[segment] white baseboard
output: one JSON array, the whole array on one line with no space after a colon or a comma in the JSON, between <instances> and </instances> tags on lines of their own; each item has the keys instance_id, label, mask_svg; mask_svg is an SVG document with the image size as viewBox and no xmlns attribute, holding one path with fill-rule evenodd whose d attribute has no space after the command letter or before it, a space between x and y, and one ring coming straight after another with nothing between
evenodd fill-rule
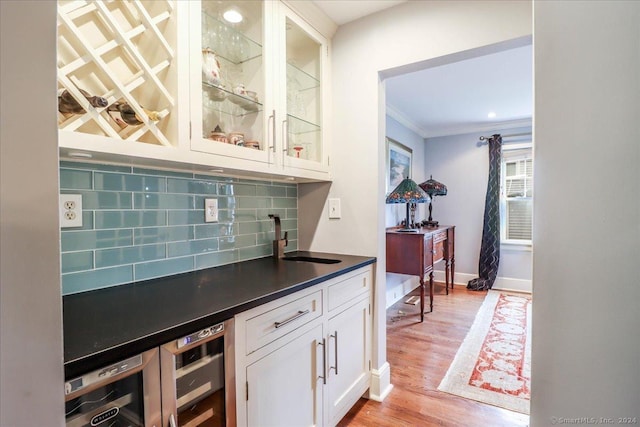
<instances>
[{"instance_id":1,"label":"white baseboard","mask_svg":"<svg viewBox=\"0 0 640 427\"><path fill-rule=\"evenodd\" d=\"M390 273L386 273L386 301L385 308L387 309L402 298L420 285L418 276L413 276Z\"/></svg>"},{"instance_id":2,"label":"white baseboard","mask_svg":"<svg viewBox=\"0 0 640 427\"><path fill-rule=\"evenodd\" d=\"M497 290L521 292L528 293L532 293L532 281L523 279L501 277L497 277L492 289ZM475 274L461 273L455 272L455 285L466 286L469 281L477 277ZM444 282L445 278L445 272L440 270L434 270L434 280L440 282Z\"/></svg>"},{"instance_id":3,"label":"white baseboard","mask_svg":"<svg viewBox=\"0 0 640 427\"><path fill-rule=\"evenodd\" d=\"M368 398L378 402L382 402L392 390L393 386L390 381L390 366L387 361L378 369L372 369L371 374L371 384L369 390Z\"/></svg>"}]
</instances>

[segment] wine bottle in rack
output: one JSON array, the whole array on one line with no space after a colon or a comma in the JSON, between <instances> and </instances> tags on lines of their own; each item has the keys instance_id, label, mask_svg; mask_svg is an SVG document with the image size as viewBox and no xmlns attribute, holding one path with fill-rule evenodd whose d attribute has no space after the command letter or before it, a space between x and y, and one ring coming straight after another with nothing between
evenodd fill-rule
<instances>
[{"instance_id":1,"label":"wine bottle in rack","mask_svg":"<svg viewBox=\"0 0 640 427\"><path fill-rule=\"evenodd\" d=\"M142 119L128 103L122 101L118 101L108 107L107 110L111 118L117 123L120 128L124 128L128 126L137 126L143 124ZM160 113L156 111L153 111L143 108L143 110L151 122L160 120Z\"/></svg>"},{"instance_id":2,"label":"wine bottle in rack","mask_svg":"<svg viewBox=\"0 0 640 427\"><path fill-rule=\"evenodd\" d=\"M85 114L86 111L67 89L63 89L59 91L58 100L58 111L66 115L69 114ZM98 108L106 107L108 103L106 99L102 97L90 95L88 92L78 88L81 93L93 107Z\"/></svg>"}]
</instances>

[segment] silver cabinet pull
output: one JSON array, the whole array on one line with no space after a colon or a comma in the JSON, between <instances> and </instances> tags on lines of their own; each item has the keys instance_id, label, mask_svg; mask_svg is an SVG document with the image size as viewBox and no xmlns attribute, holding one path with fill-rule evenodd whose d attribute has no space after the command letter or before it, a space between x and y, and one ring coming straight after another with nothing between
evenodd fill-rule
<instances>
[{"instance_id":1,"label":"silver cabinet pull","mask_svg":"<svg viewBox=\"0 0 640 427\"><path fill-rule=\"evenodd\" d=\"M272 137L272 138L270 142L272 144L267 146L268 156L268 163L270 166L271 162L271 152L275 152L276 129L276 113L275 109L274 109L268 119L268 127L269 125L269 121L270 123L273 118Z\"/></svg>"},{"instance_id":2,"label":"silver cabinet pull","mask_svg":"<svg viewBox=\"0 0 640 427\"><path fill-rule=\"evenodd\" d=\"M309 313L311 311L308 309L303 311L299 310L296 314L289 318L281 322L275 322L275 328L279 328Z\"/></svg>"},{"instance_id":3,"label":"silver cabinet pull","mask_svg":"<svg viewBox=\"0 0 640 427\"><path fill-rule=\"evenodd\" d=\"M288 120L283 120L282 123L282 135L283 147L285 147L281 150L283 151L282 157L283 163L284 165L286 153L288 152Z\"/></svg>"},{"instance_id":4,"label":"silver cabinet pull","mask_svg":"<svg viewBox=\"0 0 640 427\"><path fill-rule=\"evenodd\" d=\"M331 334L330 337L333 337L335 340L334 355L335 363L335 367L329 367L329 372L331 369L335 369L335 374L338 375L338 334L337 329L332 336Z\"/></svg>"},{"instance_id":5,"label":"silver cabinet pull","mask_svg":"<svg viewBox=\"0 0 640 427\"><path fill-rule=\"evenodd\" d=\"M326 339L324 338L323 337L322 342L323 343L317 343L323 347L323 352L322 350L323 356L323 361L322 365L323 367L322 371L323 375L318 378L324 379L323 380L323 384L327 385L326 384L327 378L326 366L327 368L326 359L326 347L325 349L326 343Z\"/></svg>"},{"instance_id":6,"label":"silver cabinet pull","mask_svg":"<svg viewBox=\"0 0 640 427\"><path fill-rule=\"evenodd\" d=\"M168 427L177 427L176 424L174 416L174 414L171 414L169 420Z\"/></svg>"}]
</instances>

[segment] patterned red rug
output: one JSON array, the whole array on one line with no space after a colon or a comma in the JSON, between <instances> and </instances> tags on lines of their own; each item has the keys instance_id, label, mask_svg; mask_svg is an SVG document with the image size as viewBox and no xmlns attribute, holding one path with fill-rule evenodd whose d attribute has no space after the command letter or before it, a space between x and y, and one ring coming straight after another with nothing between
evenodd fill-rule
<instances>
[{"instance_id":1,"label":"patterned red rug","mask_svg":"<svg viewBox=\"0 0 640 427\"><path fill-rule=\"evenodd\" d=\"M531 317L531 297L523 294L509 294L490 290L477 314L473 324L440 385L438 390L522 413L529 414L530 392Z\"/></svg>"}]
</instances>

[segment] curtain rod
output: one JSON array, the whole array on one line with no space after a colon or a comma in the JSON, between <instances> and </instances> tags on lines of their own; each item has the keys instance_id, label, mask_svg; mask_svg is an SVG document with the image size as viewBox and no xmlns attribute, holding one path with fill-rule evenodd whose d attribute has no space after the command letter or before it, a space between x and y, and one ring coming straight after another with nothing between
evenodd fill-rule
<instances>
[{"instance_id":1,"label":"curtain rod","mask_svg":"<svg viewBox=\"0 0 640 427\"><path fill-rule=\"evenodd\" d=\"M530 132L526 132L524 133L512 134L506 135L502 135L503 138L515 137L520 136L532 135L532 133ZM487 140L492 137L491 136L487 137L488 136L480 136L479 139L481 141Z\"/></svg>"}]
</instances>

